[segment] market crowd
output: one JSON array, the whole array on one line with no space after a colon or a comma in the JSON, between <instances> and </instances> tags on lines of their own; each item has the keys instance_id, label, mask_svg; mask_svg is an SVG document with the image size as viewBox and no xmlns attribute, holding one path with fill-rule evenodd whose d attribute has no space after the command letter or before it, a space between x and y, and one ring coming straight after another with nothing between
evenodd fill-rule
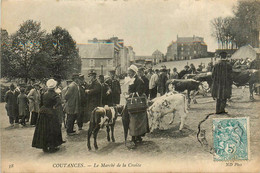
<instances>
[{"instance_id":1,"label":"market crowd","mask_svg":"<svg viewBox=\"0 0 260 173\"><path fill-rule=\"evenodd\" d=\"M109 77L101 75L97 76L96 71L92 70L88 73L89 80L86 82L84 74L73 74L70 80L66 80L66 86L62 87L60 79L55 77L41 83L35 82L30 86L24 84L20 84L16 87L11 83L10 90L6 93L5 97L7 114L9 118L9 122L12 128L19 123L24 126L29 122L31 126L35 126L35 130L32 143L32 146L41 149L45 152L55 152L61 144L65 142L62 138L61 128L63 123L66 129L67 135L75 135L79 134L75 130L74 124L77 124L78 130L82 130L83 124L91 120L91 113L96 107L113 106L120 104L120 100L121 88L119 80L116 75L115 70L109 71ZM180 79L186 74L195 74L204 71L212 71L214 65L210 62L206 68L202 64L195 68L194 64L187 65L179 73L175 67L171 70L167 69L165 65L161 66L161 69L151 69L139 68L132 64L128 69L128 75L132 80L128 88L128 93L124 95L127 98L135 96L144 96L147 98L152 99L160 95L164 95L167 90L166 81L169 79ZM129 128L129 133L132 137L131 141L135 144L142 141L142 137L149 131L147 114L145 110L141 112L134 113L129 110L127 103L122 116L123 123L128 122L130 123L125 127Z\"/></svg>"}]
</instances>

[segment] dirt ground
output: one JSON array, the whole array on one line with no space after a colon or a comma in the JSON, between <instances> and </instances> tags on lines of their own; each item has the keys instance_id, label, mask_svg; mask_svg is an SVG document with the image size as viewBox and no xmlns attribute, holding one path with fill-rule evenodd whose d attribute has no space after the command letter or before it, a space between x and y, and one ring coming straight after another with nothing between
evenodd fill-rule
<instances>
[{"instance_id":1,"label":"dirt ground","mask_svg":"<svg viewBox=\"0 0 260 173\"><path fill-rule=\"evenodd\" d=\"M166 130L158 130L145 136L143 143L138 145L136 149L129 149L124 145L123 128L120 116L117 120L115 128L115 136L116 142L106 142L106 129L101 129L98 135L98 140L99 150L88 151L86 144L86 139L88 123L84 125L83 130L78 132L80 134L73 136L67 136L64 127L62 129L63 137L67 142L61 146L58 152L50 154L44 154L41 150L31 147L31 144L34 131L34 127L21 127L9 128L8 119L4 107L4 103L0 103L1 125L1 149L2 169L6 172L67 172L83 172L87 170L91 172L99 172L99 168L103 171L144 171L180 171L208 171L227 170L226 162L213 162L213 157L206 148L201 146L196 137L199 122L204 119L206 115L215 111L215 101L209 96L204 97L198 96L198 104L191 104L186 124L182 133L178 131L180 117L176 117L172 126ZM232 101L227 108L229 115L213 115L202 125L202 129L206 129L206 138L209 144L212 145L212 118L221 117L250 117L250 143L251 157L250 161L244 162L240 170L247 170L255 161L259 163L260 149L259 110L260 97L256 96L253 102L249 101L249 93L248 89L234 88L233 93ZM55 163L63 163L67 164L72 163L81 163L84 168L55 168ZM109 165L109 169L102 170L100 163L105 163ZM116 164L121 164L121 166L116 168ZM91 140L93 149L93 137ZM126 168L122 167L126 163ZM194 170L194 166L199 166L195 169ZM95 168L99 163L99 167Z\"/></svg>"}]
</instances>

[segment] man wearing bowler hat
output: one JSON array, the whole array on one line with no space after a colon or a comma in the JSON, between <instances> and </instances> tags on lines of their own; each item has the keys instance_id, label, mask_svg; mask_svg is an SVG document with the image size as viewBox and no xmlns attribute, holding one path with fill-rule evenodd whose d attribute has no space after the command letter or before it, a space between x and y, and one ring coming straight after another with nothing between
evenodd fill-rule
<instances>
[{"instance_id":1,"label":"man wearing bowler hat","mask_svg":"<svg viewBox=\"0 0 260 173\"><path fill-rule=\"evenodd\" d=\"M76 73L72 75L72 80L73 80L69 85L66 92L64 97L66 101L66 105L65 110L67 114L67 126L66 124L67 129L66 130L68 135L72 135L76 134L76 131L73 130L74 126L74 123L77 119L80 113L81 105L81 100L79 84L80 84L79 74L76 74Z\"/></svg>"},{"instance_id":2,"label":"man wearing bowler hat","mask_svg":"<svg viewBox=\"0 0 260 173\"><path fill-rule=\"evenodd\" d=\"M221 58L219 62L215 64L214 68L213 66L212 77L213 82L212 85L212 95L213 99L216 99L216 114L222 114L227 113L225 110L226 104L227 98L228 100L231 96L232 92L232 79L231 75L232 71L232 67L228 60L226 59L227 55L227 53L226 52L222 52L219 54Z\"/></svg>"},{"instance_id":3,"label":"man wearing bowler hat","mask_svg":"<svg viewBox=\"0 0 260 173\"><path fill-rule=\"evenodd\" d=\"M89 85L85 91L87 97L88 107L88 112L87 117L88 115L88 120L90 120L91 113L96 107L101 106L101 85L99 81L97 80L96 76L96 72L94 70L90 70L89 74L87 75L91 78L90 79Z\"/></svg>"},{"instance_id":4,"label":"man wearing bowler hat","mask_svg":"<svg viewBox=\"0 0 260 173\"><path fill-rule=\"evenodd\" d=\"M110 70L109 73L110 77L111 78L106 81L106 82L110 88L111 90L111 94L109 96L110 103L109 106L114 106L112 105L118 104L120 103L120 99L121 89L119 79L118 81L115 77L115 70Z\"/></svg>"}]
</instances>

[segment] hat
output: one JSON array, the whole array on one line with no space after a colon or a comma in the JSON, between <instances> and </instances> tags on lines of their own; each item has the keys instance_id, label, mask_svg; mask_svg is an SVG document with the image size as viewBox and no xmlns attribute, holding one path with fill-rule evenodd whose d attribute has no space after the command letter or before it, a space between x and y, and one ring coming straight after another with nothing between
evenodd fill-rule
<instances>
[{"instance_id":1,"label":"hat","mask_svg":"<svg viewBox=\"0 0 260 173\"><path fill-rule=\"evenodd\" d=\"M164 65L160 66L164 69L166 69L166 65Z\"/></svg>"},{"instance_id":2,"label":"hat","mask_svg":"<svg viewBox=\"0 0 260 173\"><path fill-rule=\"evenodd\" d=\"M36 86L40 86L40 83L34 83L33 86L34 88Z\"/></svg>"},{"instance_id":3,"label":"hat","mask_svg":"<svg viewBox=\"0 0 260 173\"><path fill-rule=\"evenodd\" d=\"M65 81L68 82L66 83L72 82L74 81L70 79Z\"/></svg>"},{"instance_id":4,"label":"hat","mask_svg":"<svg viewBox=\"0 0 260 173\"><path fill-rule=\"evenodd\" d=\"M187 65L185 65L184 68L189 68L189 66Z\"/></svg>"},{"instance_id":5,"label":"hat","mask_svg":"<svg viewBox=\"0 0 260 173\"><path fill-rule=\"evenodd\" d=\"M136 74L138 72L138 68L134 65L132 65L127 69L130 70L131 70L135 72Z\"/></svg>"},{"instance_id":6,"label":"hat","mask_svg":"<svg viewBox=\"0 0 260 173\"><path fill-rule=\"evenodd\" d=\"M10 85L11 86L9 87L14 89L15 87L13 83Z\"/></svg>"},{"instance_id":7,"label":"hat","mask_svg":"<svg viewBox=\"0 0 260 173\"><path fill-rule=\"evenodd\" d=\"M50 89L55 88L57 84L57 83L58 82L53 79L49 79L46 83L47 88Z\"/></svg>"},{"instance_id":8,"label":"hat","mask_svg":"<svg viewBox=\"0 0 260 173\"><path fill-rule=\"evenodd\" d=\"M160 72L167 72L167 69L160 69Z\"/></svg>"},{"instance_id":9,"label":"hat","mask_svg":"<svg viewBox=\"0 0 260 173\"><path fill-rule=\"evenodd\" d=\"M140 71L144 71L146 69L143 67L141 67L137 70Z\"/></svg>"},{"instance_id":10,"label":"hat","mask_svg":"<svg viewBox=\"0 0 260 173\"><path fill-rule=\"evenodd\" d=\"M84 79L84 75L83 74L79 74L79 78Z\"/></svg>"},{"instance_id":11,"label":"hat","mask_svg":"<svg viewBox=\"0 0 260 173\"><path fill-rule=\"evenodd\" d=\"M117 71L113 70L108 71L113 74L115 74L115 72Z\"/></svg>"},{"instance_id":12,"label":"hat","mask_svg":"<svg viewBox=\"0 0 260 173\"><path fill-rule=\"evenodd\" d=\"M104 75L99 75L99 79L100 78L104 79Z\"/></svg>"},{"instance_id":13,"label":"hat","mask_svg":"<svg viewBox=\"0 0 260 173\"><path fill-rule=\"evenodd\" d=\"M226 58L227 56L227 52L223 52L225 51L219 53L219 54L221 58Z\"/></svg>"},{"instance_id":14,"label":"hat","mask_svg":"<svg viewBox=\"0 0 260 173\"><path fill-rule=\"evenodd\" d=\"M96 73L94 69L92 69L91 71L90 69L88 76L96 75Z\"/></svg>"},{"instance_id":15,"label":"hat","mask_svg":"<svg viewBox=\"0 0 260 173\"><path fill-rule=\"evenodd\" d=\"M72 79L74 79L79 78L79 74L77 73L73 73L72 75Z\"/></svg>"}]
</instances>

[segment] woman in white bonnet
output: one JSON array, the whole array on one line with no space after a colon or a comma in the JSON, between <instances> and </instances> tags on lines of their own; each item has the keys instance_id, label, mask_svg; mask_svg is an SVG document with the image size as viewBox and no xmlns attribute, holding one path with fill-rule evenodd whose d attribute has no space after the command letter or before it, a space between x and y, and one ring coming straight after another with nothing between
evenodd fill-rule
<instances>
[{"instance_id":1,"label":"woman in white bonnet","mask_svg":"<svg viewBox=\"0 0 260 173\"><path fill-rule=\"evenodd\" d=\"M39 116L36 126L34 134L32 143L32 147L43 149L44 152L54 152L58 150L58 146L59 146L63 143L61 130L61 126L59 122L59 115L56 110L56 109L61 103L60 97L58 95L55 91L55 90L57 83L54 79L49 79L46 84L48 89L47 90L43 95L42 99L43 105L40 109Z\"/></svg>"},{"instance_id":2,"label":"woman in white bonnet","mask_svg":"<svg viewBox=\"0 0 260 173\"><path fill-rule=\"evenodd\" d=\"M142 142L142 137L146 135L145 134L149 132L148 122L148 118L146 112L146 111L141 112L137 113L131 113L127 111L127 104L126 107L123 116L122 114L122 119L124 130L125 139L126 141L128 131L129 129L129 133L132 137L132 141L131 139L133 145L136 146L137 143ZM124 96L127 96L125 97L137 96L137 92L139 96L143 95L145 91L145 86L143 80L137 75L138 71L138 69L135 65L131 65L128 69L128 76L130 77L130 81L128 89L128 94Z\"/></svg>"}]
</instances>

